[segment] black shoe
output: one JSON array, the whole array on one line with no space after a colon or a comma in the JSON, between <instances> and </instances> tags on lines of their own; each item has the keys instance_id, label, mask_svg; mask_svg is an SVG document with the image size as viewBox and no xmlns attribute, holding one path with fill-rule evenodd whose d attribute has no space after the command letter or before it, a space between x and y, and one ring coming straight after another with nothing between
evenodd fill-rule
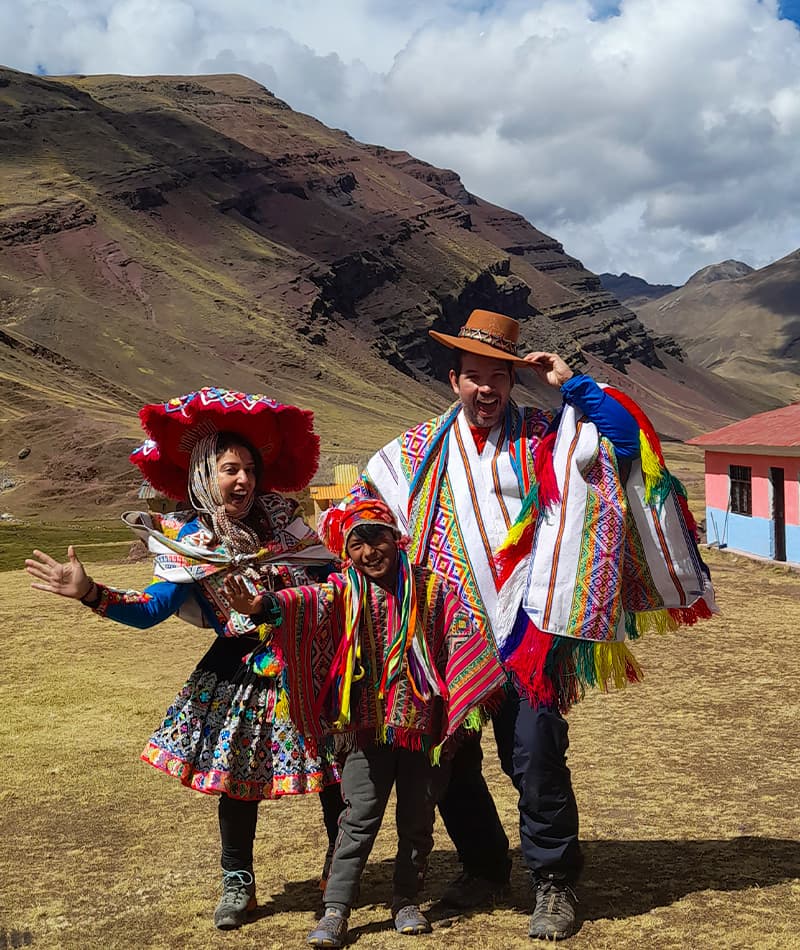
<instances>
[{"instance_id":1,"label":"black shoe","mask_svg":"<svg viewBox=\"0 0 800 950\"><path fill-rule=\"evenodd\" d=\"M255 910L257 906L254 877L251 871L244 869L243 870L223 872L223 892L214 913L214 925L220 929L234 929L240 927L246 922L249 912Z\"/></svg>"},{"instance_id":2,"label":"black shoe","mask_svg":"<svg viewBox=\"0 0 800 950\"><path fill-rule=\"evenodd\" d=\"M535 906L530 919L528 936L535 939L554 940L564 939L576 932L576 910L577 898L571 887L564 881L557 880L551 876L535 881Z\"/></svg>"},{"instance_id":3,"label":"black shoe","mask_svg":"<svg viewBox=\"0 0 800 950\"><path fill-rule=\"evenodd\" d=\"M507 882L502 883L473 875L464 870L447 888L441 898L443 904L458 909L468 909L493 904L507 896L508 886Z\"/></svg>"},{"instance_id":4,"label":"black shoe","mask_svg":"<svg viewBox=\"0 0 800 950\"><path fill-rule=\"evenodd\" d=\"M407 904L399 909L393 915L395 928L398 933L406 935L417 935L425 933L430 933L432 930L431 924L416 904Z\"/></svg>"}]
</instances>

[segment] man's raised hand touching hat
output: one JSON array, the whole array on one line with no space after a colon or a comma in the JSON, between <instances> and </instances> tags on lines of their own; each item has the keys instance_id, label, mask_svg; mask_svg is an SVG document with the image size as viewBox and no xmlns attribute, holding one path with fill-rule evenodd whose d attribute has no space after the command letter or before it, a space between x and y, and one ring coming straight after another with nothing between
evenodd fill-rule
<instances>
[{"instance_id":1,"label":"man's raised hand touching hat","mask_svg":"<svg viewBox=\"0 0 800 950\"><path fill-rule=\"evenodd\" d=\"M553 387L559 387L573 376L573 372L565 362L558 354L541 351L527 353L523 361L528 364L542 381Z\"/></svg>"}]
</instances>

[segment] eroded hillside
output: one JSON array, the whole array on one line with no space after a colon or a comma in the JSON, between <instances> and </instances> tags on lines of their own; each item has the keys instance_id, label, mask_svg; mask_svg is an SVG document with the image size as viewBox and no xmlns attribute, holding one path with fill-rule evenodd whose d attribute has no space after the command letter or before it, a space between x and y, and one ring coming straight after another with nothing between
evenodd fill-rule
<instances>
[{"instance_id":1,"label":"eroded hillside","mask_svg":"<svg viewBox=\"0 0 800 950\"><path fill-rule=\"evenodd\" d=\"M474 306L499 310L522 320L524 346L560 350L576 368L588 368L631 390L647 406L665 435L680 437L722 424L767 404L689 365L674 342L654 336L557 242L517 215L470 195L453 171L437 169L401 152L363 144L292 109L256 83L238 76L178 77L71 77L48 79L0 69L0 426L2 471L19 486L0 495L0 506L20 515L97 513L119 509L138 483L125 458L138 433L137 407L209 383L268 394L314 408L324 445L323 468L340 459L360 461L401 427L447 404L447 355L426 336L429 328L454 332ZM553 399L535 387L521 398Z\"/></svg>"}]
</instances>

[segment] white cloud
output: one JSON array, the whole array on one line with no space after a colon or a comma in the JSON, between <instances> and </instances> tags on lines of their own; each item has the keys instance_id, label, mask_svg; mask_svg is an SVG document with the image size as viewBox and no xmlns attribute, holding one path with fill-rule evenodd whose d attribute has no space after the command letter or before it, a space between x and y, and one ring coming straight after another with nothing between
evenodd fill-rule
<instances>
[{"instance_id":1,"label":"white cloud","mask_svg":"<svg viewBox=\"0 0 800 950\"><path fill-rule=\"evenodd\" d=\"M58 72L188 73L241 71L260 81L292 105L365 140L407 150L431 162L458 170L469 190L523 213L596 270L629 270L655 281L683 281L691 271L720 258L745 257L751 264L765 263L800 245L800 33L791 22L778 20L776 0L533 0L360 0L275 2L183 0L0 0L0 59L19 69Z\"/></svg>"}]
</instances>

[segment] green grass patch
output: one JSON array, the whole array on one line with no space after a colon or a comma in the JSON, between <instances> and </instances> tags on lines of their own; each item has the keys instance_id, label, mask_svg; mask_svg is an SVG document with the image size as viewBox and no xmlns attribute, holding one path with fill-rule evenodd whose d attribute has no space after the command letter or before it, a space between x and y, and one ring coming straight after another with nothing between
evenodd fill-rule
<instances>
[{"instance_id":1,"label":"green grass patch","mask_svg":"<svg viewBox=\"0 0 800 950\"><path fill-rule=\"evenodd\" d=\"M20 570L24 565L25 558L29 557L34 548L41 550L58 559L65 559L68 545L72 542L83 562L90 563L119 559L125 556L128 548L134 539L130 531L118 522L110 521L90 521L78 520L73 522L0 525L0 571Z\"/></svg>"}]
</instances>

